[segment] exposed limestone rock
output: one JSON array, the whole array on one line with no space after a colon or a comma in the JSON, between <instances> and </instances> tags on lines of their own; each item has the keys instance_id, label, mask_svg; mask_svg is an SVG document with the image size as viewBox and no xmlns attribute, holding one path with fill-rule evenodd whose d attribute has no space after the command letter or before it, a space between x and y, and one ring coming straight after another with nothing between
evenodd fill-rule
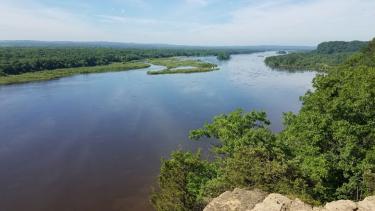
<instances>
[{"instance_id":1,"label":"exposed limestone rock","mask_svg":"<svg viewBox=\"0 0 375 211\"><path fill-rule=\"evenodd\" d=\"M366 198L362 201L358 202L358 211L375 211L375 196L371 196Z\"/></svg>"},{"instance_id":2,"label":"exposed limestone rock","mask_svg":"<svg viewBox=\"0 0 375 211\"><path fill-rule=\"evenodd\" d=\"M308 211L313 211L313 207L310 205L306 204L299 199L298 198L294 200L293 200L290 206L289 210ZM317 209L316 211L321 211Z\"/></svg>"},{"instance_id":3,"label":"exposed limestone rock","mask_svg":"<svg viewBox=\"0 0 375 211\"><path fill-rule=\"evenodd\" d=\"M234 191L228 191L222 194L218 197L211 201L208 206L203 210L206 211L248 211L252 209L257 203L262 202L267 195L268 194L259 190L254 190L250 191L236 188Z\"/></svg>"},{"instance_id":4,"label":"exposed limestone rock","mask_svg":"<svg viewBox=\"0 0 375 211\"><path fill-rule=\"evenodd\" d=\"M320 207L315 207L314 206L313 211L328 211L324 208Z\"/></svg>"},{"instance_id":5,"label":"exposed limestone rock","mask_svg":"<svg viewBox=\"0 0 375 211\"><path fill-rule=\"evenodd\" d=\"M325 209L328 211L350 211L357 210L357 204L355 202L348 200L338 200L340 201L336 201L328 203L325 205Z\"/></svg>"},{"instance_id":6,"label":"exposed limestone rock","mask_svg":"<svg viewBox=\"0 0 375 211\"><path fill-rule=\"evenodd\" d=\"M236 189L233 191L227 191L211 201L203 211L375 211L375 196L368 197L358 203L348 200L341 200L328 203L323 207L313 207L303 202L298 198L293 200L280 194L273 193L268 195L261 191L257 190L249 191L240 189Z\"/></svg>"},{"instance_id":7,"label":"exposed limestone rock","mask_svg":"<svg viewBox=\"0 0 375 211\"><path fill-rule=\"evenodd\" d=\"M271 194L267 196L262 203L257 204L252 211L266 211L264 210L271 211L287 211L290 206L292 202L290 199L280 194Z\"/></svg>"}]
</instances>

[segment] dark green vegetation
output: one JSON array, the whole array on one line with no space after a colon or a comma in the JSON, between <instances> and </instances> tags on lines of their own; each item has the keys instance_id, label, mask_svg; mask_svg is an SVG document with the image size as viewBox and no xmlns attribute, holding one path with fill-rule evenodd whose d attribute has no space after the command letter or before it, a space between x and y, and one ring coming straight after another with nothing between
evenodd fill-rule
<instances>
[{"instance_id":1,"label":"dark green vegetation","mask_svg":"<svg viewBox=\"0 0 375 211\"><path fill-rule=\"evenodd\" d=\"M128 70L146 68L151 65L141 62L137 61L129 61L131 62L119 63L112 63L107 65L103 65L90 67L84 67L66 68L51 70L24 73L15 75L10 75L2 77L0 75L0 85L12 84L29 82L38 81L51 80L74 75L79 74L95 73L106 72L111 72Z\"/></svg>"},{"instance_id":2,"label":"dark green vegetation","mask_svg":"<svg viewBox=\"0 0 375 211\"><path fill-rule=\"evenodd\" d=\"M319 44L317 48L316 52L322 54L329 54L340 53L351 52L355 52L367 46L368 44L368 42L356 41L347 42L341 41L332 41L328 42L324 42Z\"/></svg>"},{"instance_id":3,"label":"dark green vegetation","mask_svg":"<svg viewBox=\"0 0 375 211\"><path fill-rule=\"evenodd\" d=\"M326 42L319 44L316 50L309 52L290 53L290 54L278 56L274 56L266 58L265 63L269 66L273 68L285 69L290 70L309 70L326 71L329 67L338 65L344 62L356 52L357 52L363 48L368 44L367 42L355 41L350 42L336 41Z\"/></svg>"},{"instance_id":4,"label":"dark green vegetation","mask_svg":"<svg viewBox=\"0 0 375 211\"><path fill-rule=\"evenodd\" d=\"M197 49L193 48L162 48L158 49L154 48L134 49L100 47L6 47L0 47L0 84L17 83L32 81L52 79L81 73L110 71L114 70L118 71L118 65L113 63L125 63L124 70L128 70L127 63L133 61L142 60L152 58L163 58L177 56L197 56L220 55L224 52L226 54L251 53L261 51L253 49L219 49L209 48L205 49L201 48ZM169 69L162 73L193 72L204 72L213 70L215 68L211 65L202 63L194 69L174 71ZM78 68L83 67L94 67L99 66L101 68L95 68L91 70ZM141 67L137 64L136 69ZM106 68L103 66L110 65ZM144 64L140 66L146 67Z\"/></svg>"},{"instance_id":5,"label":"dark green vegetation","mask_svg":"<svg viewBox=\"0 0 375 211\"><path fill-rule=\"evenodd\" d=\"M375 42L374 40L370 42L369 43L366 47L365 46L362 50L362 52L359 52L353 55L345 64L350 67L362 66L366 66L375 67Z\"/></svg>"},{"instance_id":6,"label":"dark green vegetation","mask_svg":"<svg viewBox=\"0 0 375 211\"><path fill-rule=\"evenodd\" d=\"M148 59L153 58L163 58L181 56L216 56L220 59L229 59L231 54L239 54L259 52L269 50L279 50L281 46L249 46L241 47L236 46L230 47L209 47L151 44L118 43L112 42L55 42L33 41L0 41L0 81L8 81L5 77L26 73L30 73L49 70L53 71L67 68L90 67L108 65L115 63L125 63L131 61ZM8 79L13 83L22 82L28 82L27 78L33 79L30 81L41 80L48 80L48 78L55 78L63 76L51 77L52 76L45 77L43 73L39 73L34 76L27 74L25 78L21 80ZM202 68L197 68L193 71L185 70L185 72L197 72L208 71L207 67ZM283 48L292 49L309 49L309 47L282 46ZM48 74L53 75L49 71ZM60 73L55 74L60 76ZM96 70L91 71L96 72Z\"/></svg>"},{"instance_id":7,"label":"dark green vegetation","mask_svg":"<svg viewBox=\"0 0 375 211\"><path fill-rule=\"evenodd\" d=\"M209 199L235 187L250 188L258 188L270 192L277 192L302 199L313 204L318 204L337 199L348 199L357 200L369 195L375 194L375 38L363 51L355 55L345 63L331 68L326 74L319 75L313 80L314 91L309 91L301 98L303 105L298 114L285 113L284 118L285 129L279 133L272 132L268 126L270 124L264 112L246 112L238 110L226 115L219 115L210 123L199 129L191 131L190 138L194 140L213 138L218 141L212 146L212 158L207 160L202 158L199 152L195 153L179 151L174 152L169 160L163 160L157 187L151 197L151 202L157 210L201 210Z\"/></svg>"},{"instance_id":8,"label":"dark green vegetation","mask_svg":"<svg viewBox=\"0 0 375 211\"><path fill-rule=\"evenodd\" d=\"M208 49L134 49L112 48L50 48L46 47L42 48L34 47L5 47L0 49L0 75L14 75L29 72L34 72L44 70L52 70L62 68L83 67L90 66L105 65L116 62L125 62L150 58L158 58L178 56L198 56L217 55L222 53L222 50ZM229 54L244 53L250 53L257 52L257 50L249 50L243 49L235 50L229 49L224 52Z\"/></svg>"},{"instance_id":9,"label":"dark green vegetation","mask_svg":"<svg viewBox=\"0 0 375 211\"><path fill-rule=\"evenodd\" d=\"M207 72L217 70L217 65L205 62L198 60L179 58L171 57L173 58L167 58L149 59L148 62L152 64L157 65L165 66L167 68L162 70L156 71L149 71L146 73L152 75L163 74L167 74L186 73Z\"/></svg>"},{"instance_id":10,"label":"dark green vegetation","mask_svg":"<svg viewBox=\"0 0 375 211\"><path fill-rule=\"evenodd\" d=\"M0 48L0 72L7 75L13 75L28 72L32 72L44 70L52 70L61 68L82 67L89 66L106 65L115 62L124 62L143 59L146 58L152 58L178 56L209 55L213 53L209 51L172 50L141 50L101 48Z\"/></svg>"},{"instance_id":11,"label":"dark green vegetation","mask_svg":"<svg viewBox=\"0 0 375 211\"><path fill-rule=\"evenodd\" d=\"M220 60L228 60L232 57L231 56L229 53L225 52L221 52L217 55L217 59Z\"/></svg>"}]
</instances>

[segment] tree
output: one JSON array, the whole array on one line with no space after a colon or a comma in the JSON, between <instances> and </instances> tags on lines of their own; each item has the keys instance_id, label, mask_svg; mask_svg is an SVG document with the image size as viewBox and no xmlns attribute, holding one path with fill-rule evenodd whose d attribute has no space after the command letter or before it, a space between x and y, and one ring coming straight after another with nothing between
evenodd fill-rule
<instances>
[{"instance_id":1,"label":"tree","mask_svg":"<svg viewBox=\"0 0 375 211\"><path fill-rule=\"evenodd\" d=\"M358 200L375 193L375 69L371 61L375 56L375 38L366 49L338 67L332 68L325 74L318 75L313 82L314 90L307 93L302 99L303 106L298 114L285 113L284 118L285 129L277 135L268 129L269 122L264 112L246 112L238 110L226 115L220 115L214 118L212 123L204 125L203 128L191 131L190 138L196 140L206 137L218 140L212 147L215 158L209 162L201 160L198 155L180 152L172 155L171 160L164 161L161 171L160 189L156 193L162 200L153 201L156 209L162 210L176 200L180 207L168 207L177 210L194 209L203 205L206 198L216 197L224 191L235 187L258 188L268 191L284 193L299 197L311 203L321 203L338 199L347 199ZM170 166L169 161L174 164ZM165 178L174 178L169 180Z\"/></svg>"},{"instance_id":2,"label":"tree","mask_svg":"<svg viewBox=\"0 0 375 211\"><path fill-rule=\"evenodd\" d=\"M216 172L212 165L205 161L201 160L199 151L195 154L187 152L177 151L172 153L170 160L163 160L158 181L158 188L153 193L151 197L151 202L156 210L163 210L167 211L172 210L184 211L195 210L203 210L202 186L215 175Z\"/></svg>"},{"instance_id":3,"label":"tree","mask_svg":"<svg viewBox=\"0 0 375 211\"><path fill-rule=\"evenodd\" d=\"M225 52L220 52L219 54L218 52L217 59L220 60L228 60L232 57L231 56L229 53Z\"/></svg>"}]
</instances>

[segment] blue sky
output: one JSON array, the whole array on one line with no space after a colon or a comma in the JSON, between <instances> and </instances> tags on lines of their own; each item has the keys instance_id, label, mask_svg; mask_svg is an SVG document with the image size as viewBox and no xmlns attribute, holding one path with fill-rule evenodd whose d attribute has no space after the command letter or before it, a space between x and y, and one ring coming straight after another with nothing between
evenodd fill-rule
<instances>
[{"instance_id":1,"label":"blue sky","mask_svg":"<svg viewBox=\"0 0 375 211\"><path fill-rule=\"evenodd\" d=\"M108 0L104 1L94 0L0 0L0 40L61 40L84 41L108 41L150 43L160 43L198 45L257 45L268 44L291 45L314 45L322 41L333 40L368 40L375 36L375 0L231 0Z\"/></svg>"}]
</instances>

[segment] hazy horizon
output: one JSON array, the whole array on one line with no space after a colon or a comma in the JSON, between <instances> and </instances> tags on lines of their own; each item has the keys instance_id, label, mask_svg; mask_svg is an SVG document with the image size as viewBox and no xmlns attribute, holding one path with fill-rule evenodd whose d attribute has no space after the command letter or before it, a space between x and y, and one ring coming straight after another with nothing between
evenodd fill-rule
<instances>
[{"instance_id":1,"label":"hazy horizon","mask_svg":"<svg viewBox=\"0 0 375 211\"><path fill-rule=\"evenodd\" d=\"M85 0L76 1L72 0L61 1L55 0L0 0L0 12L2 16L0 23L0 40L70 41L79 42L112 42L150 44L163 44L201 46L249 46L266 45L299 46L315 46L322 41L339 40L347 41L356 40L371 40L375 35L375 1L371 0L266 0L239 0L235 1L213 0L162 0L109 0L104 3L98 0L89 1Z\"/></svg>"},{"instance_id":2,"label":"hazy horizon","mask_svg":"<svg viewBox=\"0 0 375 211\"><path fill-rule=\"evenodd\" d=\"M7 39L9 40L0 40L0 42L10 42L8 43L17 42L28 42L33 43L31 42L40 43L47 43L45 44L53 43L60 44L58 43L65 44L63 43L86 44L102 43L104 44L108 43L109 44L117 44L142 45L146 45L176 46L197 47L214 47L212 48L219 47L273 47L271 46L280 47L303 47L310 48L318 46L316 45L291 45L265 44L243 45L229 45L231 44L225 45L203 45L205 44L200 45L184 44L166 43L136 42L124 42L118 41L96 40L90 41L62 40L22 40L14 39L16 40L11 40ZM367 40L338 40L341 41L369 41Z\"/></svg>"}]
</instances>

